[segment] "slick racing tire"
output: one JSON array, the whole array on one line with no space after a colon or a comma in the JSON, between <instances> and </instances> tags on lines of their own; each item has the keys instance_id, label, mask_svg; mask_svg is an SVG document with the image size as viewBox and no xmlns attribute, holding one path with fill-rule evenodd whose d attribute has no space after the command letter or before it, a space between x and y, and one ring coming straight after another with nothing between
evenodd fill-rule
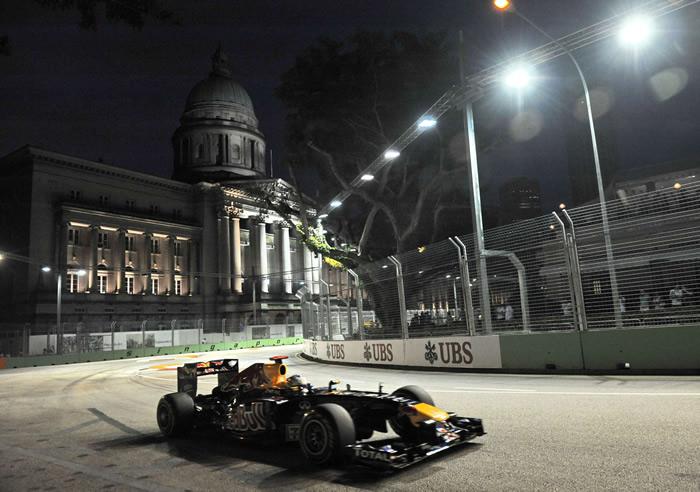
<instances>
[{"instance_id":1,"label":"slick racing tire","mask_svg":"<svg viewBox=\"0 0 700 492\"><path fill-rule=\"evenodd\" d=\"M182 392L166 394L160 399L157 409L157 419L158 425L163 435L167 437L171 437L184 436L190 432L194 423L195 408L194 401L190 395Z\"/></svg>"},{"instance_id":2,"label":"slick racing tire","mask_svg":"<svg viewBox=\"0 0 700 492\"><path fill-rule=\"evenodd\" d=\"M341 461L345 446L355 443L356 439L355 426L351 416L345 408L337 404L329 403L318 405L305 415L301 422L299 440L301 451L308 463L319 466Z\"/></svg>"},{"instance_id":3,"label":"slick racing tire","mask_svg":"<svg viewBox=\"0 0 700 492\"><path fill-rule=\"evenodd\" d=\"M412 424L408 416L404 415L397 415L389 419L389 423L394 432L402 438L408 441L415 441L420 439L420 434L419 429ZM393 392L392 395L399 396L427 404L434 405L434 401L428 392L419 386L409 385L400 388Z\"/></svg>"}]
</instances>

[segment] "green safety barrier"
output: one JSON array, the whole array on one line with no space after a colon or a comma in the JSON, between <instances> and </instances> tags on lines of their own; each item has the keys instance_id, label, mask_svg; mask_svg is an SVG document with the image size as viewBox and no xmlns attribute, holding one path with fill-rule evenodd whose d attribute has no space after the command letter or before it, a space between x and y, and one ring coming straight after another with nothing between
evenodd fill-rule
<instances>
[{"instance_id":1,"label":"green safety barrier","mask_svg":"<svg viewBox=\"0 0 700 492\"><path fill-rule=\"evenodd\" d=\"M132 349L97 352L74 353L61 355L49 355L18 357L0 358L0 369L19 368L89 362L114 360L167 355L178 355L183 354L269 347L300 344L304 341L302 337L283 337L271 339L248 340L233 342L210 343L165 347L141 347Z\"/></svg>"}]
</instances>

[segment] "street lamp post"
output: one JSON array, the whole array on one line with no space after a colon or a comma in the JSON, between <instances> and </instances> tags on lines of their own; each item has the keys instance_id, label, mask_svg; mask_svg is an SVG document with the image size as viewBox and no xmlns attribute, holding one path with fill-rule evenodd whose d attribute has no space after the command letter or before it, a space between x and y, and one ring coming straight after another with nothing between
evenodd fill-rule
<instances>
[{"instance_id":1,"label":"street lamp post","mask_svg":"<svg viewBox=\"0 0 700 492\"><path fill-rule=\"evenodd\" d=\"M502 0L494 0L494 6L499 10L514 13L525 22L560 48L568 57L575 67L584 91L584 98L591 139L592 148L600 206L606 257L611 287L615 324L617 328L622 328L622 321L619 300L619 294L608 217L606 201L603 184L593 115L591 106L590 95L587 82L579 64L571 52L555 38L549 34L518 10L510 1Z\"/></svg>"},{"instance_id":2,"label":"street lamp post","mask_svg":"<svg viewBox=\"0 0 700 492\"><path fill-rule=\"evenodd\" d=\"M486 332L490 332L492 323L485 249L485 245L481 202L474 119L473 104L471 100L467 98L463 112L465 140L468 149L469 173L471 188L471 199L472 221L475 237L477 274L480 285L480 306ZM463 85L465 80L464 43L463 32L459 31L460 49L460 80Z\"/></svg>"}]
</instances>

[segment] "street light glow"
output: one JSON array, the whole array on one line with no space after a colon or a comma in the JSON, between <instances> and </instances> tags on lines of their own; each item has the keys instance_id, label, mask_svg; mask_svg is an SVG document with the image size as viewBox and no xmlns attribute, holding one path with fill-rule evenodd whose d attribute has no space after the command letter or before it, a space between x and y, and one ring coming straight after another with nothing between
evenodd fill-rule
<instances>
[{"instance_id":1,"label":"street light glow","mask_svg":"<svg viewBox=\"0 0 700 492\"><path fill-rule=\"evenodd\" d=\"M566 204L564 203L560 203L559 206L560 209L563 210L566 208Z\"/></svg>"},{"instance_id":2,"label":"street light glow","mask_svg":"<svg viewBox=\"0 0 700 492\"><path fill-rule=\"evenodd\" d=\"M526 68L522 67L514 67L505 75L504 80L505 84L510 87L519 89L527 86L530 82L531 78L530 73Z\"/></svg>"},{"instance_id":3,"label":"street light glow","mask_svg":"<svg viewBox=\"0 0 700 492\"><path fill-rule=\"evenodd\" d=\"M429 117L422 119L418 122L418 127L421 129L429 129L435 127L437 123L437 120L433 118Z\"/></svg>"},{"instance_id":4,"label":"street light glow","mask_svg":"<svg viewBox=\"0 0 700 492\"><path fill-rule=\"evenodd\" d=\"M645 44L651 37L653 33L653 24L650 18L642 15L638 15L630 18L623 22L619 32L619 38L622 44L629 46L637 46Z\"/></svg>"},{"instance_id":5,"label":"street light glow","mask_svg":"<svg viewBox=\"0 0 700 492\"><path fill-rule=\"evenodd\" d=\"M47 273L51 271L51 268L48 266L44 266L40 269L43 270L41 271Z\"/></svg>"},{"instance_id":6,"label":"street light glow","mask_svg":"<svg viewBox=\"0 0 700 492\"><path fill-rule=\"evenodd\" d=\"M511 1L509 0L494 0L493 3L494 7L499 10L507 10L511 5Z\"/></svg>"},{"instance_id":7,"label":"street light glow","mask_svg":"<svg viewBox=\"0 0 700 492\"><path fill-rule=\"evenodd\" d=\"M330 204L330 205L332 208L336 208L342 205L342 202L338 200L333 200Z\"/></svg>"},{"instance_id":8,"label":"street light glow","mask_svg":"<svg viewBox=\"0 0 700 492\"><path fill-rule=\"evenodd\" d=\"M394 159L400 156L400 152L391 148L384 153L384 158L390 160Z\"/></svg>"},{"instance_id":9,"label":"street light glow","mask_svg":"<svg viewBox=\"0 0 700 492\"><path fill-rule=\"evenodd\" d=\"M371 181L374 179L374 175L370 174L363 174L360 179L363 181Z\"/></svg>"}]
</instances>

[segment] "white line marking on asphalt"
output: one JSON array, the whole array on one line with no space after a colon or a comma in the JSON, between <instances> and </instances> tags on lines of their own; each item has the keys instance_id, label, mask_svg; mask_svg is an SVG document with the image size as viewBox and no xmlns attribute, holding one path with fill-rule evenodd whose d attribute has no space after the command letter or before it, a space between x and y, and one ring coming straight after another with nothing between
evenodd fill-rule
<instances>
[{"instance_id":1,"label":"white line marking on asphalt","mask_svg":"<svg viewBox=\"0 0 700 492\"><path fill-rule=\"evenodd\" d=\"M478 391L494 391L515 392L537 392L537 390L531 389L502 388L480 387L455 387L459 390Z\"/></svg>"},{"instance_id":2,"label":"white line marking on asphalt","mask_svg":"<svg viewBox=\"0 0 700 492\"><path fill-rule=\"evenodd\" d=\"M585 396L681 396L700 397L700 393L662 392L587 392L565 391L544 391L500 390L496 391L486 390L451 390L431 389L430 393L472 393L495 394L508 394L531 395L562 395Z\"/></svg>"}]
</instances>

